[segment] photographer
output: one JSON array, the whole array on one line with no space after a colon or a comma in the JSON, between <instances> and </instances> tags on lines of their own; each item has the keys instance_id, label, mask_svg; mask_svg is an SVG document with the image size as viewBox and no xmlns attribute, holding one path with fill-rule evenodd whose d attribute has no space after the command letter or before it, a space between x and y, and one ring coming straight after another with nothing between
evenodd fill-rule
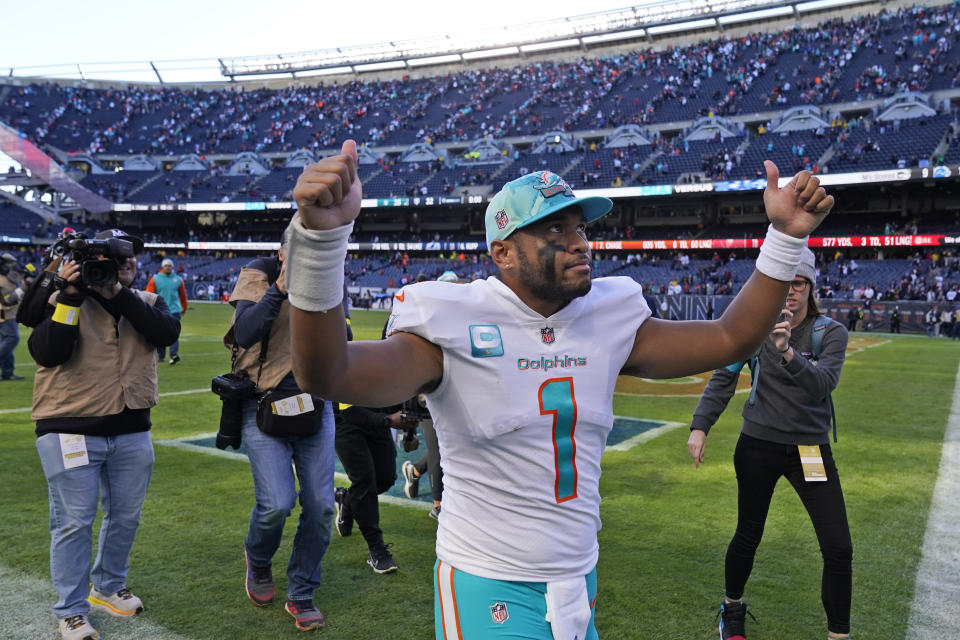
<instances>
[{"instance_id":1,"label":"photographer","mask_svg":"<svg viewBox=\"0 0 960 640\"><path fill-rule=\"evenodd\" d=\"M440 461L439 445L433 421L426 407L426 398L420 394L404 402L404 409L414 415L418 416L425 443L425 451L416 462L405 461L400 469L404 479L404 494L411 499L419 497L419 483L425 473L429 479L433 505L427 515L438 521L441 510L443 487L443 473ZM460 283L460 279L454 271L446 270L438 277L436 281ZM418 277L417 282L423 281Z\"/></svg>"},{"instance_id":2,"label":"photographer","mask_svg":"<svg viewBox=\"0 0 960 640\"><path fill-rule=\"evenodd\" d=\"M746 363L751 368L752 389L742 411L743 421L733 460L738 490L737 525L725 555L725 594L718 617L721 640L744 638L747 607L743 598L763 534L776 485L782 476L792 485L811 519L823 560L821 591L829 638L849 638L852 584L852 542L839 473L829 441L831 425L836 429L831 393L839 382L848 342L848 331L839 323L823 315L817 304L815 256L808 248L803 250L795 278L791 281L781 318L754 357L714 371L693 414L687 448L697 467L703 462L707 436L735 393L739 372Z\"/></svg>"},{"instance_id":3,"label":"photographer","mask_svg":"<svg viewBox=\"0 0 960 640\"><path fill-rule=\"evenodd\" d=\"M22 380L24 377L14 374L14 351L20 339L19 331L16 318L18 306L23 295L23 275L19 269L18 263L15 257L8 253L3 253L0 257L0 380Z\"/></svg>"},{"instance_id":4,"label":"photographer","mask_svg":"<svg viewBox=\"0 0 960 640\"><path fill-rule=\"evenodd\" d=\"M330 540L334 508L334 423L331 403L301 392L293 376L289 322L289 304L284 284L285 241L276 258L258 258L243 267L229 301L235 308L234 323L223 342L235 352L234 372L243 372L254 383L253 396L241 400L240 427L253 475L256 500L245 541L246 577L245 586L248 597L257 607L272 603L275 591L271 568L272 558L280 545L284 523L299 499L294 481L299 479L301 512L287 571L289 588L284 609L294 617L298 630L310 630L324 625L324 618L313 603L313 593L321 582L321 562Z\"/></svg>"},{"instance_id":5,"label":"photographer","mask_svg":"<svg viewBox=\"0 0 960 640\"><path fill-rule=\"evenodd\" d=\"M379 508L378 495L390 489L396 480L396 449L390 429L405 429L404 447L414 451L418 445L414 431L419 421L401 410L383 411L339 403L338 408L335 444L337 454L351 482L350 488L337 487L335 491L336 513L336 528L339 536L350 536L355 520L368 546L369 552L367 563L378 574L397 572L398 566L383 539L383 534L379 526ZM348 340L352 332L348 330Z\"/></svg>"},{"instance_id":6,"label":"photographer","mask_svg":"<svg viewBox=\"0 0 960 640\"><path fill-rule=\"evenodd\" d=\"M28 340L29 349L38 366L34 381L33 418L36 422L37 448L49 489L51 548L51 579L59 598L53 608L63 640L78 640L98 635L86 618L91 606L117 616L131 616L143 610L143 603L126 588L130 551L135 537L154 459L150 433L150 409L158 401L156 347L171 344L179 336L180 326L157 295L130 289L137 271L136 251L142 250L143 241L114 229L99 233L93 241L83 240L65 257L60 273L64 289L51 295L43 317ZM91 571L92 528L99 495L104 513L96 554Z\"/></svg>"},{"instance_id":7,"label":"photographer","mask_svg":"<svg viewBox=\"0 0 960 640\"><path fill-rule=\"evenodd\" d=\"M425 473L429 478L433 505L428 515L438 521L440 513L443 489L443 474L440 462L439 446L432 419L425 405L425 399L421 394L403 404L405 408L409 408L411 414L418 416L425 443L425 450L417 462L405 461L400 469L404 479L404 494L410 498L417 498L419 494L419 483Z\"/></svg>"},{"instance_id":8,"label":"photographer","mask_svg":"<svg viewBox=\"0 0 960 640\"><path fill-rule=\"evenodd\" d=\"M351 482L350 488L337 487L335 492L336 510L336 528L339 535L350 536L355 520L369 548L367 563L378 575L398 571L398 566L383 539L383 533L379 526L379 508L378 495L389 490L396 480L396 446L391 435L391 428L402 429L415 428L417 423L398 411L390 413L340 403L338 411L336 433L336 451Z\"/></svg>"}]
</instances>

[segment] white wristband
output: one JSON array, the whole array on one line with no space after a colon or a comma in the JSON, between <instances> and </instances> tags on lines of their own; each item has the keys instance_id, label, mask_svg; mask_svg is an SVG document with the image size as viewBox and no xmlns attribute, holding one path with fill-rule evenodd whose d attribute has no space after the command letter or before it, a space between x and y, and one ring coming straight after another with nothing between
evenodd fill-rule
<instances>
[{"instance_id":1,"label":"white wristband","mask_svg":"<svg viewBox=\"0 0 960 640\"><path fill-rule=\"evenodd\" d=\"M304 227L298 213L292 219L290 225L291 232L287 248L285 281L290 303L301 310L326 312L340 305L343 299L344 267L348 239L353 229L353 222L330 230L311 230Z\"/></svg>"},{"instance_id":2,"label":"white wristband","mask_svg":"<svg viewBox=\"0 0 960 640\"><path fill-rule=\"evenodd\" d=\"M762 273L774 279L787 282L792 280L795 276L800 262L803 248L807 246L808 237L798 238L777 231L770 223L756 263L756 269Z\"/></svg>"}]
</instances>

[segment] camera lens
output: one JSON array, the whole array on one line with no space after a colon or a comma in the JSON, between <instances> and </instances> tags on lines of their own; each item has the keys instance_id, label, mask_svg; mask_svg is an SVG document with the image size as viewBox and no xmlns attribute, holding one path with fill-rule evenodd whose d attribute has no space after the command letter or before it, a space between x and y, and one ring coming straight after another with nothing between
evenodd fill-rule
<instances>
[{"instance_id":1,"label":"camera lens","mask_svg":"<svg viewBox=\"0 0 960 640\"><path fill-rule=\"evenodd\" d=\"M113 286L118 280L118 267L115 261L111 260L87 260L82 263L81 272L81 279L84 285L92 287Z\"/></svg>"},{"instance_id":2,"label":"camera lens","mask_svg":"<svg viewBox=\"0 0 960 640\"><path fill-rule=\"evenodd\" d=\"M241 445L242 423L242 403L238 401L222 398L223 403L220 422L220 427L216 437L215 447L222 450L232 446L236 451Z\"/></svg>"}]
</instances>

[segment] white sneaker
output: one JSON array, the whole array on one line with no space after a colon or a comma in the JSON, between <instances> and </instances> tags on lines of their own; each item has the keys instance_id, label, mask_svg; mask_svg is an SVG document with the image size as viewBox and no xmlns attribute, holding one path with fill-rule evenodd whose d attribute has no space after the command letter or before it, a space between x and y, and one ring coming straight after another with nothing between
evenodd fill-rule
<instances>
[{"instance_id":1,"label":"white sneaker","mask_svg":"<svg viewBox=\"0 0 960 640\"><path fill-rule=\"evenodd\" d=\"M77 614L79 615L69 616L59 620L59 631L63 640L92 640L99 638L99 634L89 623L84 614Z\"/></svg>"},{"instance_id":2,"label":"white sneaker","mask_svg":"<svg viewBox=\"0 0 960 640\"><path fill-rule=\"evenodd\" d=\"M414 498L418 497L419 491L419 476L415 475L415 467L413 463L409 461L405 461L401 468L402 474L404 478L404 493L409 498Z\"/></svg>"},{"instance_id":3,"label":"white sneaker","mask_svg":"<svg viewBox=\"0 0 960 640\"><path fill-rule=\"evenodd\" d=\"M127 589L124 588L111 595L101 593L95 589L91 589L90 594L87 599L91 606L95 608L101 609L114 616L121 617L126 617L138 614L142 612L144 607L142 601Z\"/></svg>"}]
</instances>

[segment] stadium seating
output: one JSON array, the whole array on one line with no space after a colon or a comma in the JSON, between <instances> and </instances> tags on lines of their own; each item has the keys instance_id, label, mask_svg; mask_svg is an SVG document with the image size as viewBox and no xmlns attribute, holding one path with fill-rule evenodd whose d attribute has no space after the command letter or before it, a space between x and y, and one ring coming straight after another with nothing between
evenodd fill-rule
<instances>
[{"instance_id":1,"label":"stadium seating","mask_svg":"<svg viewBox=\"0 0 960 640\"><path fill-rule=\"evenodd\" d=\"M955 4L932 8L900 9L850 20L830 20L813 27L712 40L663 50L641 49L614 56L587 57L567 62L523 62L504 68L470 69L433 77L348 82L323 86L237 91L158 87L95 89L46 84L7 88L0 104L0 118L39 143L70 152L174 158L190 153L201 155L335 150L347 136L376 147L403 146L418 142L467 143L480 137L529 139L548 131L606 131L623 124L681 124L708 115L775 114L795 105L823 106L889 97L901 91L929 91L960 87L960 48L952 43L960 8ZM526 170L553 169L575 185L670 184L686 173L702 172L710 179L754 178L761 159L771 157L783 166L841 172L912 166L932 158L945 141L944 162L956 162L960 144L948 132L957 115L950 113L887 124L855 110L829 130L794 132L787 139L753 135L721 142L685 141L680 134L668 134L663 145L636 148L627 167L617 167L601 142L595 159L580 149L568 155L534 154L520 142L514 164L499 171L466 172L449 161L431 168L403 166L393 150L379 171L364 171L365 189L370 197L443 196L465 184L496 187ZM90 175L83 183L115 202L160 203L172 201L265 201L289 198L291 169L275 168L267 178L165 173L161 176L123 171L114 176ZM725 152L739 159L733 171L719 170L714 157Z\"/></svg>"},{"instance_id":2,"label":"stadium seating","mask_svg":"<svg viewBox=\"0 0 960 640\"><path fill-rule=\"evenodd\" d=\"M318 158L335 152L347 136L369 145L379 162L359 166L365 198L440 197L494 192L508 181L532 171L553 170L578 189L763 178L762 160L775 160L784 175L803 169L827 174L960 163L960 118L930 92L960 88L960 48L955 43L960 17L960 4L893 9L853 19L828 18L816 26L746 34L657 49L645 48L562 61L516 59L494 68L466 67L442 75L243 90L150 86L98 89L49 83L19 86L0 84L0 118L58 158L63 151L110 168L143 153L164 168L88 173L81 184L112 202L137 204L288 201L301 169L283 166L289 154L303 150ZM750 260L723 258L722 265L696 257L679 269L671 256L598 257L594 275L627 275L664 292L674 281L685 293L738 287L749 274ZM842 256L825 264L823 274L832 295L851 295L866 284L907 297L926 296L931 288L953 287L959 276L930 254L913 259L863 260L856 271L841 272ZM765 227L750 216L690 214L684 226L653 206L648 216L664 224L595 230L594 238L632 239L757 237ZM451 268L467 279L492 273L491 264L432 259L407 259L385 254L352 259L347 268L351 286L379 289ZM866 214L831 216L822 231L838 235L896 233L895 225L914 225L922 233L955 231L960 225L956 212L935 211L916 221L884 219ZM212 227L175 221L168 227L144 225L145 238L176 242L225 239L276 240L278 225L253 229L237 218ZM211 283L228 286L250 256L192 255L178 259L197 292ZM35 215L0 200L0 234L48 236L57 232ZM400 241L438 239L441 233L398 218L353 239ZM876 103L907 91L921 92L934 112L921 117L890 120ZM807 129L774 134L775 122L788 108L818 106L822 120ZM735 117L748 123L742 131L701 139L689 125L708 116ZM613 129L629 123L653 132L648 144L606 147ZM227 175L237 153L255 151L268 174ZM504 153L477 162L462 155L478 137L496 141ZM432 146L439 159L406 161L402 150L417 142ZM572 144L560 152L538 143L547 131L569 137ZM444 241L483 240L466 231L472 223L443 233ZM204 169L173 168L188 153L201 158ZM141 277L159 268L159 256L141 260Z\"/></svg>"}]
</instances>

